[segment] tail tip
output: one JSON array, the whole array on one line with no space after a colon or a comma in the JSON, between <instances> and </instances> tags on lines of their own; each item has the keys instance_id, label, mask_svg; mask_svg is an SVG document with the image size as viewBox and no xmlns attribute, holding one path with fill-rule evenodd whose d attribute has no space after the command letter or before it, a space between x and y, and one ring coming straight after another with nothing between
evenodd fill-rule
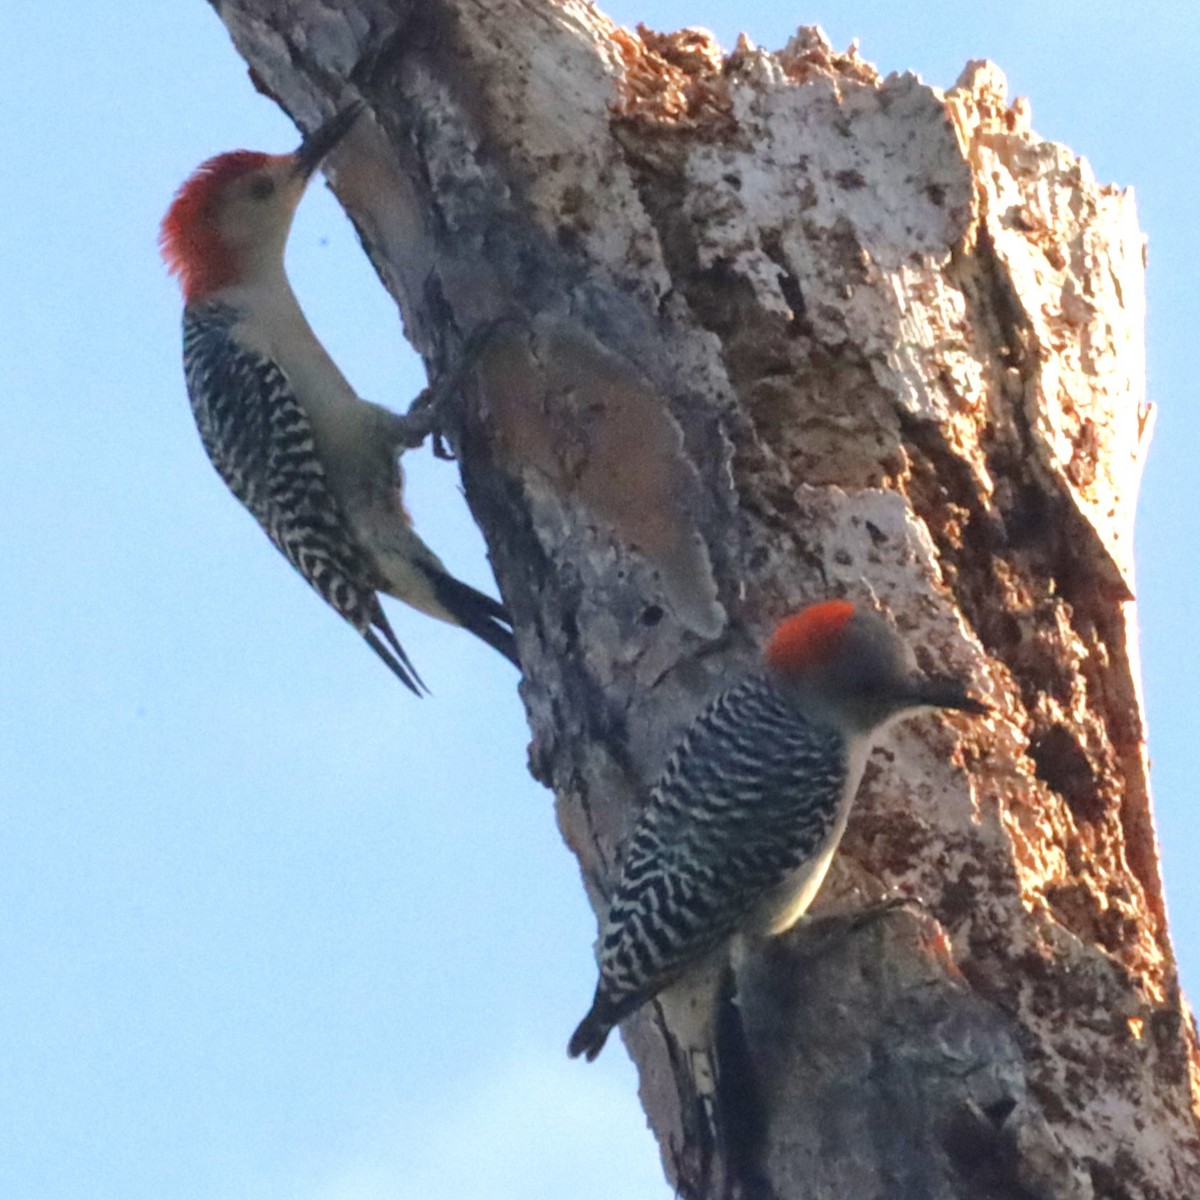
<instances>
[{"instance_id":1,"label":"tail tip","mask_svg":"<svg viewBox=\"0 0 1200 1200\"><path fill-rule=\"evenodd\" d=\"M594 1009L584 1019L571 1036L567 1049L569 1058L584 1056L587 1062L594 1061L603 1048L613 1026L599 1018Z\"/></svg>"}]
</instances>

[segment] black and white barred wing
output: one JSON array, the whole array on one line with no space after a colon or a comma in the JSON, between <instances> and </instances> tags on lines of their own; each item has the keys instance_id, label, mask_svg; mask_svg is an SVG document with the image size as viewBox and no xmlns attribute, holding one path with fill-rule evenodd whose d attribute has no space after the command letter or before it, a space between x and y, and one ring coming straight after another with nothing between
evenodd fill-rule
<instances>
[{"instance_id":1,"label":"black and white barred wing","mask_svg":"<svg viewBox=\"0 0 1200 1200\"><path fill-rule=\"evenodd\" d=\"M697 719L669 761L630 840L601 941L601 981L610 1003L629 1012L719 945L747 921L760 901L818 854L834 828L845 782L845 754L840 735L805 722L764 679L752 679L720 696Z\"/></svg>"},{"instance_id":2,"label":"black and white barred wing","mask_svg":"<svg viewBox=\"0 0 1200 1200\"><path fill-rule=\"evenodd\" d=\"M244 346L231 333L237 315L225 305L209 305L187 310L184 317L184 366L189 398L203 445L219 475L295 569L344 618L351 623L409 688L418 692L419 677L393 635L376 595L377 581L374 567L354 539L318 456L311 422L278 365ZM391 649L381 643L371 627L383 632Z\"/></svg>"}]
</instances>

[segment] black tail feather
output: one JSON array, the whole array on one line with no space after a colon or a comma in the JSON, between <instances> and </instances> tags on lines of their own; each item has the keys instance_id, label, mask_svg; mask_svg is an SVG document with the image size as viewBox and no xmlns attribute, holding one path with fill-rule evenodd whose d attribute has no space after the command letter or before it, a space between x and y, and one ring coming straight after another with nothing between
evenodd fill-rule
<instances>
[{"instance_id":1,"label":"black tail feather","mask_svg":"<svg viewBox=\"0 0 1200 1200\"><path fill-rule=\"evenodd\" d=\"M602 1049L613 1027L612 1023L606 1019L606 1013L598 1011L602 1005L598 997L591 1009L573 1033L568 1044L568 1055L573 1058L584 1055L587 1061L594 1061Z\"/></svg>"},{"instance_id":2,"label":"black tail feather","mask_svg":"<svg viewBox=\"0 0 1200 1200\"><path fill-rule=\"evenodd\" d=\"M499 602L448 574L439 572L430 574L430 580L437 600L463 628L474 634L504 656L520 671L521 667L512 630L512 620L506 608Z\"/></svg>"},{"instance_id":3,"label":"black tail feather","mask_svg":"<svg viewBox=\"0 0 1200 1200\"><path fill-rule=\"evenodd\" d=\"M644 1004L648 998L645 994L631 994L616 1002L604 992L604 985L602 980L597 989L590 1010L573 1033L568 1045L568 1053L571 1058L583 1054L588 1061L593 1061L602 1050L611 1031L621 1022Z\"/></svg>"},{"instance_id":4,"label":"black tail feather","mask_svg":"<svg viewBox=\"0 0 1200 1200\"><path fill-rule=\"evenodd\" d=\"M772 1200L774 1193L765 1172L763 1163L768 1125L761 1088L741 1011L736 999L737 987L733 969L725 966L715 999L714 1053L716 1060L716 1082L714 1134L725 1177L734 1185L733 1193L747 1200Z\"/></svg>"}]
</instances>

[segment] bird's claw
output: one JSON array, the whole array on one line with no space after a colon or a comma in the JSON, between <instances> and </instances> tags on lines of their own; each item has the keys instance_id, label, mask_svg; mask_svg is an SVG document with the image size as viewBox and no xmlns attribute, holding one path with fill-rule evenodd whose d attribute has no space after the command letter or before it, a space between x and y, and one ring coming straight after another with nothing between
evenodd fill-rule
<instances>
[{"instance_id":1,"label":"bird's claw","mask_svg":"<svg viewBox=\"0 0 1200 1200\"><path fill-rule=\"evenodd\" d=\"M497 332L504 326L523 324L517 317L502 316L481 323L468 335L455 368L435 383L423 389L410 405L408 419L413 425L413 436L419 436L418 445L428 436L432 436L432 447L435 457L450 461L455 457L444 436L441 420L442 410L449 399L459 392L464 382L474 370Z\"/></svg>"},{"instance_id":2,"label":"bird's claw","mask_svg":"<svg viewBox=\"0 0 1200 1200\"><path fill-rule=\"evenodd\" d=\"M498 331L506 326L522 326L526 324L522 319L511 315L503 315L480 323L474 328L468 336L461 355L458 371L460 375L465 374L474 368Z\"/></svg>"},{"instance_id":3,"label":"bird's claw","mask_svg":"<svg viewBox=\"0 0 1200 1200\"><path fill-rule=\"evenodd\" d=\"M498 331L505 326L522 324L516 317L502 316L484 322L474 328L466 339L457 363L451 372L427 390L430 394L427 403L437 408L450 396L458 392L468 376L474 371Z\"/></svg>"},{"instance_id":4,"label":"bird's claw","mask_svg":"<svg viewBox=\"0 0 1200 1200\"><path fill-rule=\"evenodd\" d=\"M425 388L411 404L406 414L388 413L387 435L394 453L398 456L423 444L426 439L432 436L435 443L435 452L441 437L438 427L437 414L429 399L430 388Z\"/></svg>"},{"instance_id":5,"label":"bird's claw","mask_svg":"<svg viewBox=\"0 0 1200 1200\"><path fill-rule=\"evenodd\" d=\"M907 909L920 915L928 912L928 907L917 897L895 894L880 901L871 904L848 915L848 931L854 933L895 912Z\"/></svg>"}]
</instances>

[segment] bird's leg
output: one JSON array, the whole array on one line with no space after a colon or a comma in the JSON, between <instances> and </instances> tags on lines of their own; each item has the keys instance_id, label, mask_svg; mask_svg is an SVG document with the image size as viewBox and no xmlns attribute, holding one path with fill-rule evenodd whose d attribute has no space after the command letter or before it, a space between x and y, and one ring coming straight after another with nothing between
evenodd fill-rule
<instances>
[{"instance_id":1,"label":"bird's leg","mask_svg":"<svg viewBox=\"0 0 1200 1200\"><path fill-rule=\"evenodd\" d=\"M851 935L899 910L907 909L924 912L926 907L920 900L909 896L894 896L850 912L838 912L811 917L805 927L805 943L811 942L814 948L805 957L817 957L835 946L847 936Z\"/></svg>"},{"instance_id":2,"label":"bird's leg","mask_svg":"<svg viewBox=\"0 0 1200 1200\"><path fill-rule=\"evenodd\" d=\"M894 912L906 909L914 910L919 913L925 913L927 909L923 902L912 896L895 895L874 903L847 915L848 925L848 932L853 933Z\"/></svg>"},{"instance_id":3,"label":"bird's leg","mask_svg":"<svg viewBox=\"0 0 1200 1200\"><path fill-rule=\"evenodd\" d=\"M521 324L516 317L503 316L480 324L469 335L454 369L423 389L412 402L406 415L398 418L397 449L407 449L418 445L432 435L434 456L451 461L455 457L447 444L444 432L446 408L451 399L459 393L465 381L475 369L498 331L504 326Z\"/></svg>"},{"instance_id":4,"label":"bird's leg","mask_svg":"<svg viewBox=\"0 0 1200 1200\"><path fill-rule=\"evenodd\" d=\"M435 414L427 398L432 389L426 387L415 398L406 414L387 413L387 436L396 454L419 447L430 435L437 437Z\"/></svg>"}]
</instances>

